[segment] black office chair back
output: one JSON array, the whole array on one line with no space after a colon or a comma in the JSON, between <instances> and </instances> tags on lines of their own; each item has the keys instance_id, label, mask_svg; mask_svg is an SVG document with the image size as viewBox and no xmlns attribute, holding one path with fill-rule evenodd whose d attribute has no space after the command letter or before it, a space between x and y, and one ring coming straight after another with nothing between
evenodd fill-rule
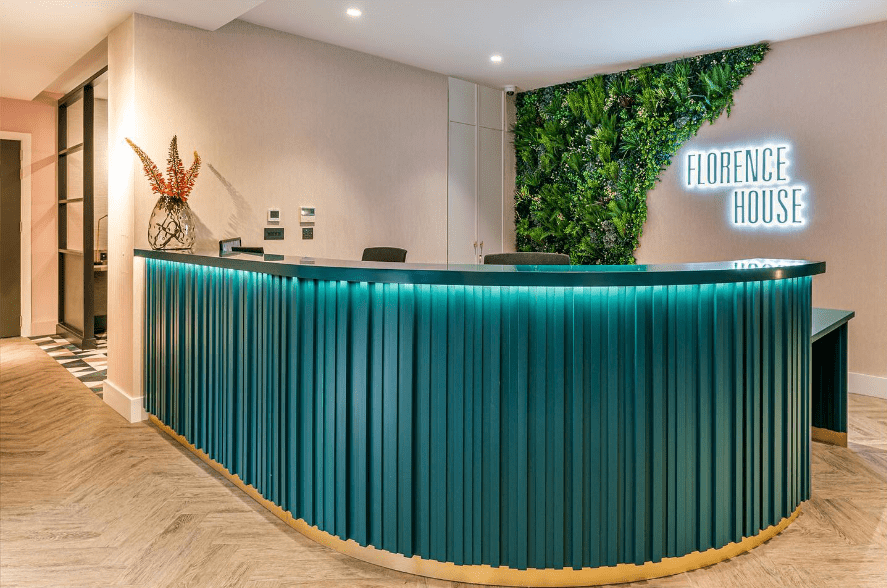
<instances>
[{"instance_id":1,"label":"black office chair back","mask_svg":"<svg viewBox=\"0 0 887 588\"><path fill-rule=\"evenodd\" d=\"M505 253L489 254L484 257L484 264L499 265L570 265L570 258L567 254L536 252L514 252L510 253Z\"/></svg>"},{"instance_id":2,"label":"black office chair back","mask_svg":"<svg viewBox=\"0 0 887 588\"><path fill-rule=\"evenodd\" d=\"M372 247L364 249L361 261L384 262L405 262L407 250L393 247Z\"/></svg>"}]
</instances>

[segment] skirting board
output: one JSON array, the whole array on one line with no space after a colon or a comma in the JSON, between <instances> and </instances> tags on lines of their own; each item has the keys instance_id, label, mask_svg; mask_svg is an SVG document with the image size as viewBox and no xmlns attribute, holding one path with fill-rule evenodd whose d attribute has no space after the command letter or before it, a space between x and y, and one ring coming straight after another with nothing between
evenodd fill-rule
<instances>
[{"instance_id":1,"label":"skirting board","mask_svg":"<svg viewBox=\"0 0 887 588\"><path fill-rule=\"evenodd\" d=\"M881 377L852 372L848 373L848 393L857 394L879 398L887 400L887 377Z\"/></svg>"},{"instance_id":2,"label":"skirting board","mask_svg":"<svg viewBox=\"0 0 887 588\"><path fill-rule=\"evenodd\" d=\"M147 420L148 416L143 407L143 397L132 398L123 392L109 380L104 380L103 401L107 404L127 420L128 422L133 423Z\"/></svg>"}]
</instances>

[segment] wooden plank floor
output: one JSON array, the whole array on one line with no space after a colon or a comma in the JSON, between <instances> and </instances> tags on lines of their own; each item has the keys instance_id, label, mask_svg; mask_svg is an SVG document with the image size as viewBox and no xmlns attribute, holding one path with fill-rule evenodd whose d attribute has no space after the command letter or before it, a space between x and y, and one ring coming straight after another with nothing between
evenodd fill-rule
<instances>
[{"instance_id":1,"label":"wooden plank floor","mask_svg":"<svg viewBox=\"0 0 887 588\"><path fill-rule=\"evenodd\" d=\"M345 557L318 545L296 533L154 427L144 423L130 425L29 340L13 339L0 342L0 587L137 587L186 586L272 588L287 586L354 587L428 586L454 588L456 584L393 572ZM858 588L887 586L887 401L851 395L849 448L839 448L818 444L813 447L813 499L804 504L801 517L782 534L749 553L705 569L633 586L702 587L788 586Z\"/></svg>"}]
</instances>

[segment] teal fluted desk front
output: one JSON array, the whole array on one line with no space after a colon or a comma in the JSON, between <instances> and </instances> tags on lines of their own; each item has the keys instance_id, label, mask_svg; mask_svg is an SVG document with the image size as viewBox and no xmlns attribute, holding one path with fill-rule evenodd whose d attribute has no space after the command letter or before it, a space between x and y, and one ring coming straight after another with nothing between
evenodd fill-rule
<instances>
[{"instance_id":1,"label":"teal fluted desk front","mask_svg":"<svg viewBox=\"0 0 887 588\"><path fill-rule=\"evenodd\" d=\"M823 262L773 260L654 266L461 266L369 263L293 258L271 261L248 255L187 254L137 250L146 259L145 408L159 424L303 533L342 552L391 568L454 580L516 585L584 585L655 577L707 565L745 551L780 531L797 515L800 503L809 497L811 276L825 270Z\"/></svg>"}]
</instances>

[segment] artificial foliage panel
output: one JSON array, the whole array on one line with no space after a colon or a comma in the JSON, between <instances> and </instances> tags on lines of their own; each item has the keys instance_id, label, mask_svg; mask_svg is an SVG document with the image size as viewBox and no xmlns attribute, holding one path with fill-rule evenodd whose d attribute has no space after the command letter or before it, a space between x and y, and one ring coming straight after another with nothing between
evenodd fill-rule
<instances>
[{"instance_id":1,"label":"artificial foliage panel","mask_svg":"<svg viewBox=\"0 0 887 588\"><path fill-rule=\"evenodd\" d=\"M513 129L516 158L516 244L518 250L568 253L573 264L632 264L647 213L646 196L681 145L698 131L705 121L712 123L725 111L729 114L735 91L767 53L769 46L764 43L713 53L521 93L516 97L516 122Z\"/></svg>"}]
</instances>

